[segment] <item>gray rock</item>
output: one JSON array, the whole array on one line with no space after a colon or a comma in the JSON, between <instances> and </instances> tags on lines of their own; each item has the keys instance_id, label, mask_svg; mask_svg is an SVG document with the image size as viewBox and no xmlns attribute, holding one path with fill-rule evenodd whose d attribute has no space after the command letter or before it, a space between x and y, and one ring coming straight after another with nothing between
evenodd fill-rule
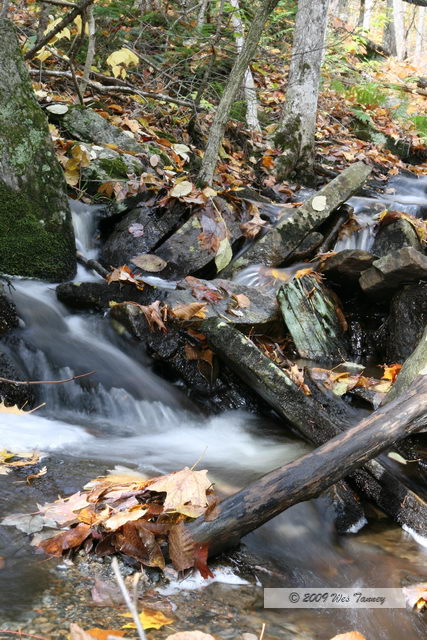
<instances>
[{"instance_id":1,"label":"gray rock","mask_svg":"<svg viewBox=\"0 0 427 640\"><path fill-rule=\"evenodd\" d=\"M141 304L148 304L161 297L159 291L147 285L146 285L142 291L138 289L133 285L125 282L121 283L114 282L110 284L102 282L69 282L57 286L56 293L58 300L67 306L74 309L83 310L104 311L108 309L111 302L135 301Z\"/></svg>"},{"instance_id":2,"label":"gray rock","mask_svg":"<svg viewBox=\"0 0 427 640\"><path fill-rule=\"evenodd\" d=\"M417 284L408 286L394 296L390 309L390 314L386 333L387 337L386 353L388 363L403 363L411 354L415 349L421 338L425 327L427 323L427 284Z\"/></svg>"},{"instance_id":3,"label":"gray rock","mask_svg":"<svg viewBox=\"0 0 427 640\"><path fill-rule=\"evenodd\" d=\"M91 109L83 108L76 106L69 109L60 119L61 127L65 129L72 139L76 139L85 142L99 144L113 144L124 151L128 151L136 153L143 153L147 151L147 147L137 142L132 135L128 135L121 129L113 125L100 115Z\"/></svg>"},{"instance_id":4,"label":"gray rock","mask_svg":"<svg viewBox=\"0 0 427 640\"><path fill-rule=\"evenodd\" d=\"M56 158L46 119L35 98L13 24L5 18L0 18L0 273L45 279L49 281L61 281L73 277L76 268L75 243L65 181L61 168Z\"/></svg>"},{"instance_id":5,"label":"gray rock","mask_svg":"<svg viewBox=\"0 0 427 640\"><path fill-rule=\"evenodd\" d=\"M106 267L119 266L129 263L132 257L145 253L149 253L184 220L186 209L178 201L172 208L150 207L142 203L137 207L126 214L115 227L105 242L101 252L100 260ZM137 237L128 231L132 224L138 224L143 226L143 235Z\"/></svg>"},{"instance_id":6,"label":"gray rock","mask_svg":"<svg viewBox=\"0 0 427 640\"><path fill-rule=\"evenodd\" d=\"M401 219L394 222L388 225L380 227L376 235L372 249L372 253L377 256L382 257L404 247L412 247L418 251L422 251L421 243L413 226L407 220Z\"/></svg>"},{"instance_id":7,"label":"gray rock","mask_svg":"<svg viewBox=\"0 0 427 640\"><path fill-rule=\"evenodd\" d=\"M25 404L26 408L32 408L35 398L33 387L27 385L23 385L0 382L0 400L8 406L15 405L22 408ZM6 353L0 351L0 377L12 380L22 381L27 379L24 373L12 360Z\"/></svg>"},{"instance_id":8,"label":"gray rock","mask_svg":"<svg viewBox=\"0 0 427 640\"><path fill-rule=\"evenodd\" d=\"M359 280L360 285L363 291L370 295L383 294L389 296L404 285L417 282L421 280L427 280L427 257L412 247L406 247L399 250L393 254L389 254L373 262L372 267L363 272Z\"/></svg>"},{"instance_id":9,"label":"gray rock","mask_svg":"<svg viewBox=\"0 0 427 640\"><path fill-rule=\"evenodd\" d=\"M0 335L3 335L12 329L16 328L19 324L19 320L17 314L15 305L5 293L5 289L0 283Z\"/></svg>"},{"instance_id":10,"label":"gray rock","mask_svg":"<svg viewBox=\"0 0 427 640\"><path fill-rule=\"evenodd\" d=\"M82 169L81 173L82 177L82 186L88 190L96 193L100 185L106 182L115 181L126 180L133 176L139 176L145 171L146 167L139 159L132 155L123 153L97 145L84 144L84 146L90 154L91 160L89 166Z\"/></svg>"},{"instance_id":11,"label":"gray rock","mask_svg":"<svg viewBox=\"0 0 427 640\"><path fill-rule=\"evenodd\" d=\"M342 250L324 262L321 267L321 271L331 280L340 284L344 284L348 283L353 284L357 283L360 277L361 273L368 269L375 260L375 256L368 252L356 249L352 250Z\"/></svg>"}]
</instances>

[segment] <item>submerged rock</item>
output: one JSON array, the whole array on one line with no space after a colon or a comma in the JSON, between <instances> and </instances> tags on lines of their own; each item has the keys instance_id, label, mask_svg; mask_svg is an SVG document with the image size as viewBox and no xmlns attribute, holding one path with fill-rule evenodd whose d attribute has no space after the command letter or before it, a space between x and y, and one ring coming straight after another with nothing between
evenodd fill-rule
<instances>
[{"instance_id":1,"label":"submerged rock","mask_svg":"<svg viewBox=\"0 0 427 640\"><path fill-rule=\"evenodd\" d=\"M0 335L3 335L12 329L16 328L19 323L18 314L17 316L16 308L14 304L7 295L4 287L0 283Z\"/></svg>"},{"instance_id":2,"label":"submerged rock","mask_svg":"<svg viewBox=\"0 0 427 640\"><path fill-rule=\"evenodd\" d=\"M14 384L0 381L0 401L4 403L8 406L16 405L21 409L25 404L26 408L30 408L34 403L35 398L34 389L30 386L26 385ZM0 378L11 380L23 381L27 379L24 373L12 360L7 353L3 352L0 347Z\"/></svg>"},{"instance_id":3,"label":"submerged rock","mask_svg":"<svg viewBox=\"0 0 427 640\"><path fill-rule=\"evenodd\" d=\"M411 354L415 349L422 336L425 327L427 323L427 283L407 286L393 298L390 309L390 314L387 329L387 345L386 349L387 357L387 362L394 363L403 363Z\"/></svg>"},{"instance_id":4,"label":"submerged rock","mask_svg":"<svg viewBox=\"0 0 427 640\"><path fill-rule=\"evenodd\" d=\"M421 243L414 228L407 220L402 219L394 222L388 225L381 226L376 235L372 249L372 253L377 256L382 257L404 247L412 247L418 251L422 251Z\"/></svg>"},{"instance_id":5,"label":"submerged rock","mask_svg":"<svg viewBox=\"0 0 427 640\"><path fill-rule=\"evenodd\" d=\"M369 252L357 249L342 250L324 262L321 267L321 271L331 280L340 284L356 284L360 277L361 273L370 267L376 258Z\"/></svg>"},{"instance_id":6,"label":"submerged rock","mask_svg":"<svg viewBox=\"0 0 427 640\"><path fill-rule=\"evenodd\" d=\"M359 281L361 287L364 292L370 295L383 294L390 295L395 291L405 284L413 283L422 280L427 280L427 257L412 247L406 247L399 250L393 254L389 254L373 262L372 267L363 272Z\"/></svg>"},{"instance_id":7,"label":"submerged rock","mask_svg":"<svg viewBox=\"0 0 427 640\"><path fill-rule=\"evenodd\" d=\"M52 281L61 281L73 277L76 268L75 245L65 181L51 141L46 119L35 98L13 25L9 20L0 17L0 272Z\"/></svg>"}]
</instances>

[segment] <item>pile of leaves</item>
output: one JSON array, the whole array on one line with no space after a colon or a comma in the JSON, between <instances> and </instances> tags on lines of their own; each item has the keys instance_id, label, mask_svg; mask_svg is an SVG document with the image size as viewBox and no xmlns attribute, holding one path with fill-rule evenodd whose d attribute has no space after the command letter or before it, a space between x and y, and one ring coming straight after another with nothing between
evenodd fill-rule
<instances>
[{"instance_id":1,"label":"pile of leaves","mask_svg":"<svg viewBox=\"0 0 427 640\"><path fill-rule=\"evenodd\" d=\"M34 537L33 545L51 556L59 557L71 550L76 551L82 548L87 552L102 557L120 552L147 567L164 568L166 548L175 570L182 571L195 567L206 578L212 575L207 565L208 547L194 543L184 523L199 516L212 517L216 502L211 482L207 477L207 470L195 471L187 467L177 472L149 479L133 474L112 474L98 478L86 484L83 490L70 496L38 507L45 527L56 527L62 529L53 534L44 532Z\"/></svg>"}]
</instances>

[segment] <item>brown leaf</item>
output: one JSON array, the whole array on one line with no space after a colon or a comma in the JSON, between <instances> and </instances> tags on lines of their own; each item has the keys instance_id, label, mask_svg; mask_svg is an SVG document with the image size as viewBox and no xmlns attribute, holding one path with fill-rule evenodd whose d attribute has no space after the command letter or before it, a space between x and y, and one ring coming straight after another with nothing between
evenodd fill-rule
<instances>
[{"instance_id":1,"label":"brown leaf","mask_svg":"<svg viewBox=\"0 0 427 640\"><path fill-rule=\"evenodd\" d=\"M242 309L247 308L251 305L251 302L249 298L244 294L232 294L232 299L235 300L237 307Z\"/></svg>"},{"instance_id":2,"label":"brown leaf","mask_svg":"<svg viewBox=\"0 0 427 640\"><path fill-rule=\"evenodd\" d=\"M204 300L206 301L215 303L223 298L219 290L216 286L212 285L206 285L202 283L199 279L192 276L187 276L184 281L187 284L191 287L193 297L200 301Z\"/></svg>"},{"instance_id":3,"label":"brown leaf","mask_svg":"<svg viewBox=\"0 0 427 640\"><path fill-rule=\"evenodd\" d=\"M133 508L123 511L119 511L113 514L113 515L103 522L103 526L107 529L111 531L115 531L121 527L125 524L132 521L137 520L147 513L147 509L142 506L143 505L139 505Z\"/></svg>"},{"instance_id":4,"label":"brown leaf","mask_svg":"<svg viewBox=\"0 0 427 640\"><path fill-rule=\"evenodd\" d=\"M160 257L153 254L142 254L132 258L131 262L141 269L150 272L160 272L167 266L167 262Z\"/></svg>"},{"instance_id":5,"label":"brown leaf","mask_svg":"<svg viewBox=\"0 0 427 640\"><path fill-rule=\"evenodd\" d=\"M255 204L251 203L249 205L249 213L252 217L249 221L240 225L240 228L244 236L248 238L254 238L267 223L267 222L260 217L260 213L258 208Z\"/></svg>"},{"instance_id":6,"label":"brown leaf","mask_svg":"<svg viewBox=\"0 0 427 640\"><path fill-rule=\"evenodd\" d=\"M185 344L184 349L185 355L188 360L201 360L206 362L212 366L213 362L213 358L214 354L212 350L206 347L196 347L189 344Z\"/></svg>"},{"instance_id":7,"label":"brown leaf","mask_svg":"<svg viewBox=\"0 0 427 640\"><path fill-rule=\"evenodd\" d=\"M152 331L156 327L162 331L163 333L167 333L167 329L164 323L162 313L160 306L162 303L159 299L149 305L145 306L135 302L131 301L125 302L120 304L126 305L129 304L137 307L143 312L148 324L150 330Z\"/></svg>"},{"instance_id":8,"label":"brown leaf","mask_svg":"<svg viewBox=\"0 0 427 640\"><path fill-rule=\"evenodd\" d=\"M91 534L91 526L84 523L79 523L76 527L62 532L52 537L40 542L39 547L48 554L53 556L60 557L65 550L77 547Z\"/></svg>"},{"instance_id":9,"label":"brown leaf","mask_svg":"<svg viewBox=\"0 0 427 640\"><path fill-rule=\"evenodd\" d=\"M194 471L186 466L183 470L170 474L150 485L149 490L159 492L166 492L166 497L164 503L164 509L167 510L177 511L191 517L196 517L196 513L201 516L208 505L206 496L206 492L212 484L207 477L208 470Z\"/></svg>"},{"instance_id":10,"label":"brown leaf","mask_svg":"<svg viewBox=\"0 0 427 640\"><path fill-rule=\"evenodd\" d=\"M171 312L173 317L180 320L187 321L191 320L193 318L197 318L204 319L207 314L207 305L203 303L194 302L194 303L177 305L177 306L172 308Z\"/></svg>"},{"instance_id":11,"label":"brown leaf","mask_svg":"<svg viewBox=\"0 0 427 640\"><path fill-rule=\"evenodd\" d=\"M210 577L215 577L213 573L210 570L207 564L208 554L208 544L200 544L195 546L195 556L194 565L198 570L202 576L202 577L206 579Z\"/></svg>"},{"instance_id":12,"label":"brown leaf","mask_svg":"<svg viewBox=\"0 0 427 640\"><path fill-rule=\"evenodd\" d=\"M394 364L390 365L383 365L384 371L382 378L384 380L389 380L393 383L395 381L403 365L399 364Z\"/></svg>"},{"instance_id":13,"label":"brown leaf","mask_svg":"<svg viewBox=\"0 0 427 640\"><path fill-rule=\"evenodd\" d=\"M171 527L168 540L169 544L169 554L174 567L178 571L182 571L194 566L194 542L188 528L186 528L183 522Z\"/></svg>"},{"instance_id":14,"label":"brown leaf","mask_svg":"<svg viewBox=\"0 0 427 640\"><path fill-rule=\"evenodd\" d=\"M128 523L123 526L121 531L117 532L115 536L115 543L116 549L134 558L147 566L164 568L165 564L164 558L159 545L155 538L154 534L146 529L138 528L132 523Z\"/></svg>"}]
</instances>

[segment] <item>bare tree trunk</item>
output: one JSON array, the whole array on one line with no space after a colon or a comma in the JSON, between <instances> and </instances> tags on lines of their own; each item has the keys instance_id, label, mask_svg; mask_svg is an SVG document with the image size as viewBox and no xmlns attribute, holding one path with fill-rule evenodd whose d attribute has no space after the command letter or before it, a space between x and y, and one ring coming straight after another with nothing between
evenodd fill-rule
<instances>
[{"instance_id":1,"label":"bare tree trunk","mask_svg":"<svg viewBox=\"0 0 427 640\"><path fill-rule=\"evenodd\" d=\"M331 0L330 7L330 11L332 15L341 18L342 15L345 9L347 4L347 0Z\"/></svg>"},{"instance_id":2,"label":"bare tree trunk","mask_svg":"<svg viewBox=\"0 0 427 640\"><path fill-rule=\"evenodd\" d=\"M373 0L366 0L365 3L365 8L363 16L363 20L362 25L365 32L369 32L372 14L373 6Z\"/></svg>"},{"instance_id":3,"label":"bare tree trunk","mask_svg":"<svg viewBox=\"0 0 427 640\"><path fill-rule=\"evenodd\" d=\"M360 0L359 14L358 19L357 25L358 27L362 27L364 20L365 10L366 0Z\"/></svg>"},{"instance_id":4,"label":"bare tree trunk","mask_svg":"<svg viewBox=\"0 0 427 640\"><path fill-rule=\"evenodd\" d=\"M265 0L256 14L249 30L243 46L236 59L213 121L200 172L197 180L203 184L212 184L215 169L218 157L218 152L232 105L241 86L248 67L256 51L266 20L277 5L279 0Z\"/></svg>"},{"instance_id":5,"label":"bare tree trunk","mask_svg":"<svg viewBox=\"0 0 427 640\"><path fill-rule=\"evenodd\" d=\"M91 68L93 64L95 54L96 36L96 27L93 7L94 6L90 5L87 11L88 31L89 31L88 38L88 45L86 58L85 62L83 75L83 79L80 85L80 89L83 96L87 87L87 82L90 78ZM83 23L82 28L83 30Z\"/></svg>"},{"instance_id":6,"label":"bare tree trunk","mask_svg":"<svg viewBox=\"0 0 427 640\"><path fill-rule=\"evenodd\" d=\"M315 132L321 64L322 60L327 22L327 16L329 0L300 0L298 4L292 57L289 74L286 101L278 133L275 138L276 144L283 149L284 153L279 159L278 177L283 178L292 172L302 175L312 175L314 171L314 136Z\"/></svg>"},{"instance_id":7,"label":"bare tree trunk","mask_svg":"<svg viewBox=\"0 0 427 640\"><path fill-rule=\"evenodd\" d=\"M202 0L201 2L197 20L197 26L199 29L205 24L206 14L208 6L210 0Z\"/></svg>"},{"instance_id":8,"label":"bare tree trunk","mask_svg":"<svg viewBox=\"0 0 427 640\"><path fill-rule=\"evenodd\" d=\"M248 128L252 130L259 131L261 130L258 118L258 105L255 82L250 68L249 66L245 73L244 82L244 91L247 109L246 114L246 120ZM244 43L244 26L240 14L239 0L230 0L230 4L234 9L232 16L232 25L235 32L235 39L238 52L242 50Z\"/></svg>"},{"instance_id":9,"label":"bare tree trunk","mask_svg":"<svg viewBox=\"0 0 427 640\"><path fill-rule=\"evenodd\" d=\"M422 55L423 49L424 34L425 24L425 19L426 11L425 7L419 7L416 25L416 33L415 56L415 62L419 63Z\"/></svg>"},{"instance_id":10,"label":"bare tree trunk","mask_svg":"<svg viewBox=\"0 0 427 640\"><path fill-rule=\"evenodd\" d=\"M406 43L405 39L404 18L404 6L402 0L392 0L393 4L393 22L395 34L396 46L396 53L398 60L403 60L406 55Z\"/></svg>"},{"instance_id":11,"label":"bare tree trunk","mask_svg":"<svg viewBox=\"0 0 427 640\"><path fill-rule=\"evenodd\" d=\"M48 4L43 3L41 7L37 29L37 43L42 38L48 25L50 8Z\"/></svg>"}]
</instances>

